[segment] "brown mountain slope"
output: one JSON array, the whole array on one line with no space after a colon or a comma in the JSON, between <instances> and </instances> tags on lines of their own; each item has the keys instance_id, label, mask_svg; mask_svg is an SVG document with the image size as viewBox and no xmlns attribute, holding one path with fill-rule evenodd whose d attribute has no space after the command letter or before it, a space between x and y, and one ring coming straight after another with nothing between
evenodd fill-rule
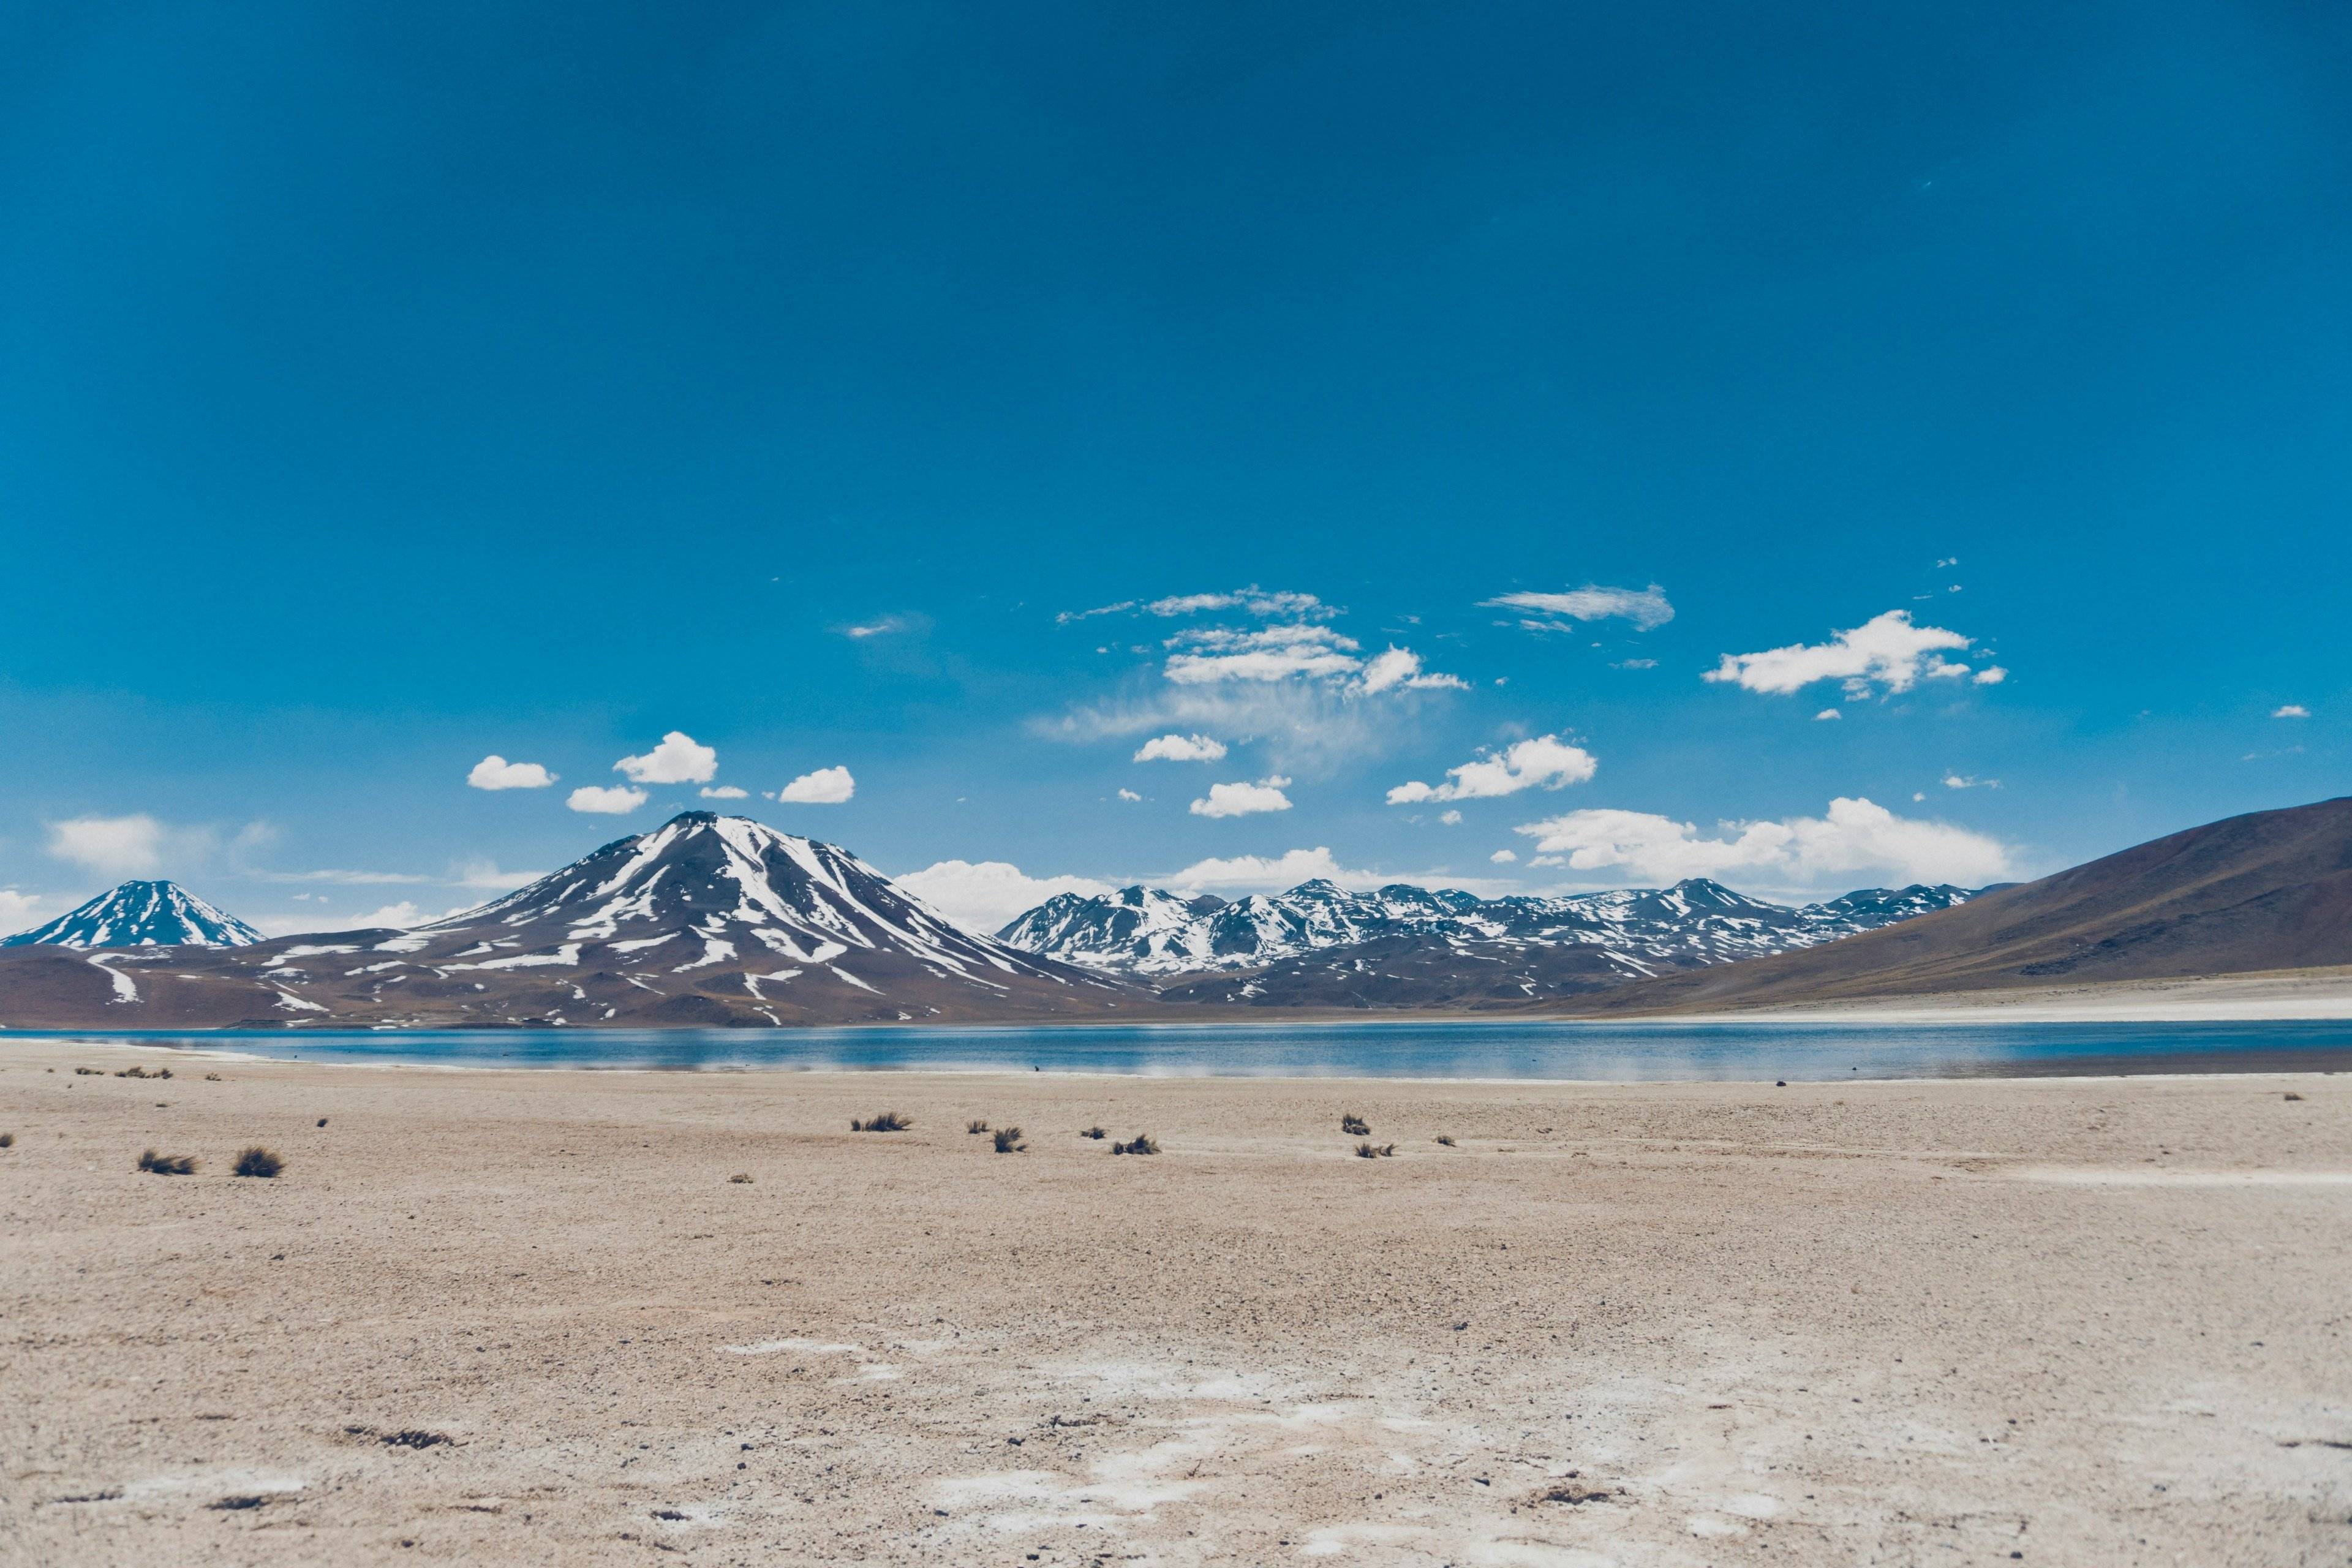
<instances>
[{"instance_id":1,"label":"brown mountain slope","mask_svg":"<svg viewBox=\"0 0 2352 1568\"><path fill-rule=\"evenodd\" d=\"M1698 1010L2352 964L2352 797L2301 806L2252 814L2193 828L1955 908L1812 949L1622 986L1575 1002L1568 1010L1581 1014Z\"/></svg>"}]
</instances>

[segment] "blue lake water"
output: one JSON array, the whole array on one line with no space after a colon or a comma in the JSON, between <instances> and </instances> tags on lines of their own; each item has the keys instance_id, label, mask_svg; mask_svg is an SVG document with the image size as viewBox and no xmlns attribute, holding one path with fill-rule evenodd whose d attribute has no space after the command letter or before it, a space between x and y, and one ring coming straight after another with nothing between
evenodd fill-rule
<instances>
[{"instance_id":1,"label":"blue lake water","mask_svg":"<svg viewBox=\"0 0 2352 1568\"><path fill-rule=\"evenodd\" d=\"M1580 1022L1524 1019L1019 1027L926 1027L783 1030L590 1030L115 1033L52 1031L0 1033L0 1057L11 1040L62 1038L233 1051L290 1059L512 1068L596 1068L698 1070L1002 1070L1177 1076L1324 1076L1584 1080L1809 1080L2023 1074L2318 1069L2352 1069L2352 1020L2167 1023L2071 1023Z\"/></svg>"}]
</instances>

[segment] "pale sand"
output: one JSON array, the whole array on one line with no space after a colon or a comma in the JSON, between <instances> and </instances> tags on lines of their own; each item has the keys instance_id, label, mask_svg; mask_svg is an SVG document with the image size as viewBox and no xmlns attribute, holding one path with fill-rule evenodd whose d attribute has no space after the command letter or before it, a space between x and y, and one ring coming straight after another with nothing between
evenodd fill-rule
<instances>
[{"instance_id":1,"label":"pale sand","mask_svg":"<svg viewBox=\"0 0 2352 1568\"><path fill-rule=\"evenodd\" d=\"M71 1075L163 1056L95 1047L0 1046L5 1339L0 1365L0 1559L11 1563L707 1563L1706 1564L1783 1563L2343 1564L2352 1540L2352 1078L2316 1076L1793 1085L1556 1086L922 1075L473 1073L174 1058L169 1083ZM1030 1152L1000 1158L962 1129L972 1115L1021 1123ZM1076 1132L1091 1122L1161 1140L1158 1158L1118 1158ZM276 1183L231 1179L231 1154L260 1140L289 1159ZM1396 1158L1355 1159L1336 1119L1360 1110ZM846 1119L888 1106L916 1118L908 1134L851 1134ZM134 1173L146 1146L203 1159L193 1178ZM455 1439L416 1451L380 1441L406 1429Z\"/></svg>"},{"instance_id":2,"label":"pale sand","mask_svg":"<svg viewBox=\"0 0 2352 1568\"><path fill-rule=\"evenodd\" d=\"M2336 967L2158 980L2116 982L1987 991L1937 993L1874 1000L1832 1000L1717 1014L1672 1014L1678 1022L1751 1022L1772 1017L1885 1023L2218 1022L2235 1020L2352 1019L2352 968Z\"/></svg>"}]
</instances>

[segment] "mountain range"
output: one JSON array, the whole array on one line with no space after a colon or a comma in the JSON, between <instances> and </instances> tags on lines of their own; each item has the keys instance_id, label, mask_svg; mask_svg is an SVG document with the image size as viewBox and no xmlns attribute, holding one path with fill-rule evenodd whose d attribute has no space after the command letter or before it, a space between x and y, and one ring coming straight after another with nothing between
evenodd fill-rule
<instances>
[{"instance_id":1,"label":"mountain range","mask_svg":"<svg viewBox=\"0 0 2352 1568\"><path fill-rule=\"evenodd\" d=\"M847 851L741 818L689 811L650 832L608 844L576 863L478 909L415 929L313 933L229 948L136 948L90 952L32 943L0 953L0 1022L16 1026L98 1023L121 1027L310 1024L454 1027L516 1026L774 1026L1102 1016L1133 994L1115 981L965 932Z\"/></svg>"},{"instance_id":2,"label":"mountain range","mask_svg":"<svg viewBox=\"0 0 2352 1568\"><path fill-rule=\"evenodd\" d=\"M1751 898L1708 879L1693 878L1669 888L1485 900L1465 891L1396 884L1360 893L1316 879L1286 891L1227 901L1137 886L1097 896L1062 894L1009 922L996 935L1008 945L1067 963L1151 981L1164 999L1187 1003L1341 1007L1509 1005L1592 991L1653 976L1818 945L1964 902L1972 891L1949 886L1865 889L1796 909Z\"/></svg>"},{"instance_id":3,"label":"mountain range","mask_svg":"<svg viewBox=\"0 0 2352 1568\"><path fill-rule=\"evenodd\" d=\"M171 883L130 883L0 947L0 1027L747 1026L1238 1017L1265 1007L1486 1009L1622 1016L2352 965L2352 798L2210 823L2022 886L1874 888L1801 909L1769 903L1701 879L1658 889L1498 899L1400 885L1353 893L1325 880L1230 901L1144 888L1048 900L990 937L964 931L848 851L744 819L689 811L479 908L411 930L369 929L269 939Z\"/></svg>"}]
</instances>

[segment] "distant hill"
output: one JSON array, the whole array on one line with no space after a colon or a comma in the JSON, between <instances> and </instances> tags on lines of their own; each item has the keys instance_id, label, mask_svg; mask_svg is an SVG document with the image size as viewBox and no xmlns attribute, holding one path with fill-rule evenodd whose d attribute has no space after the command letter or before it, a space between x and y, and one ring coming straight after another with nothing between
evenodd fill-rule
<instances>
[{"instance_id":1,"label":"distant hill","mask_svg":"<svg viewBox=\"0 0 2352 1568\"><path fill-rule=\"evenodd\" d=\"M741 818L690 811L647 833L611 843L568 867L481 908L409 931L374 930L308 934L230 949L78 954L34 946L0 953L0 1023L15 1026L189 1026L286 1024L464 1027L519 1025L777 1026L1104 1016L1147 993L961 931L846 851Z\"/></svg>"},{"instance_id":2,"label":"distant hill","mask_svg":"<svg viewBox=\"0 0 2352 1568\"><path fill-rule=\"evenodd\" d=\"M0 940L0 946L56 945L83 949L151 947L239 947L262 942L262 933L169 880L128 880L65 915L35 929Z\"/></svg>"},{"instance_id":3,"label":"distant hill","mask_svg":"<svg viewBox=\"0 0 2352 1568\"><path fill-rule=\"evenodd\" d=\"M2164 979L2352 964L2352 797L2247 815L2176 833L2036 881L1991 891L1956 908L1820 947L1630 985L1575 1003L1573 1011L1612 1013L1738 1008L2105 982Z\"/></svg>"}]
</instances>

